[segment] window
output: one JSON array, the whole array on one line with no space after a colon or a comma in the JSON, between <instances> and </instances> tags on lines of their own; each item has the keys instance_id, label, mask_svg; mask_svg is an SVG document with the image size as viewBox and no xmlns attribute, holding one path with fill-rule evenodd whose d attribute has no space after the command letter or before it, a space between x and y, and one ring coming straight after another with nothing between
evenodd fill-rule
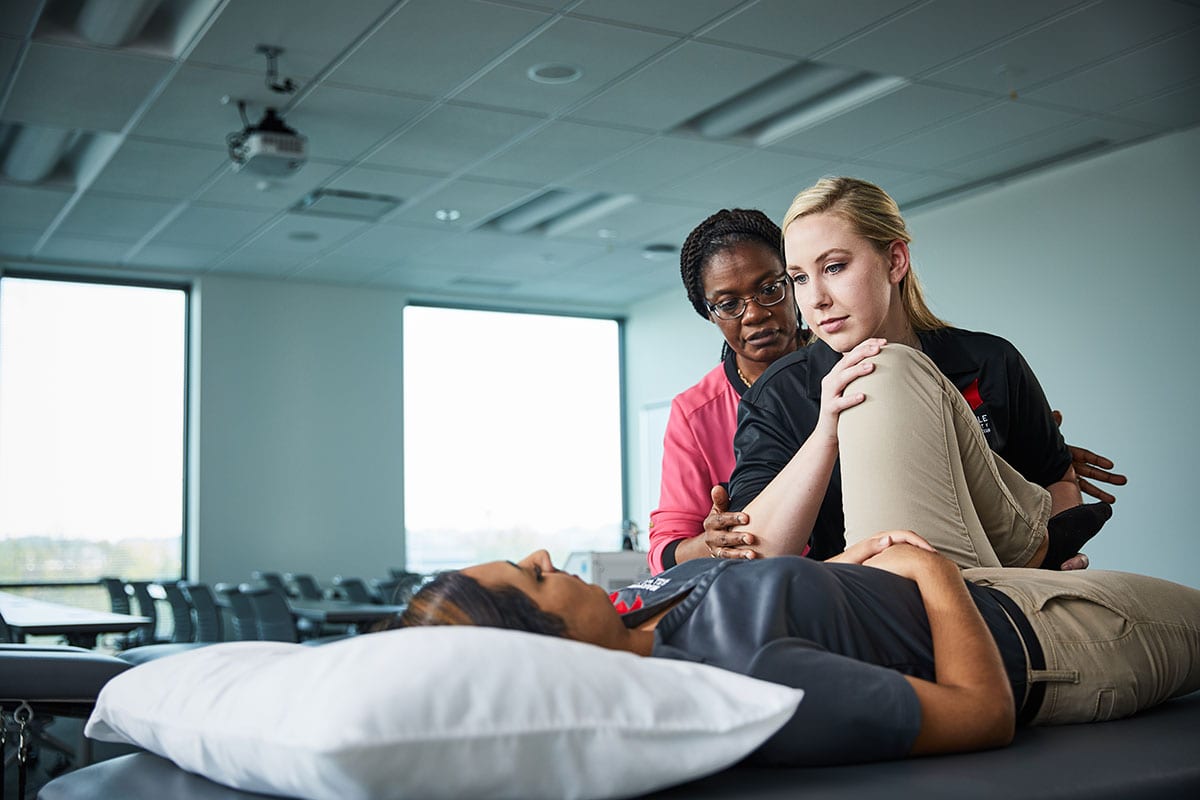
<instances>
[{"instance_id":1,"label":"window","mask_svg":"<svg viewBox=\"0 0 1200 800\"><path fill-rule=\"evenodd\" d=\"M560 566L573 551L620 549L622 502L619 327L617 321L409 306L404 317L405 521L408 569L418 571L457 567L480 561L516 558L544 546Z\"/></svg>"},{"instance_id":2,"label":"window","mask_svg":"<svg viewBox=\"0 0 1200 800\"><path fill-rule=\"evenodd\" d=\"M130 579L157 579L181 576L183 568L187 291L175 288L6 276L0 280L0 583L87 583L107 574Z\"/></svg>"}]
</instances>

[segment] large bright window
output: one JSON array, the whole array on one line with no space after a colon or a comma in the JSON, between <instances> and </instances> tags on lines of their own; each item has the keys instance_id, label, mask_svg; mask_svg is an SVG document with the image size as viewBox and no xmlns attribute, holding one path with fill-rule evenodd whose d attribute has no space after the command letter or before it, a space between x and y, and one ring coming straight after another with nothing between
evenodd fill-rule
<instances>
[{"instance_id":1,"label":"large bright window","mask_svg":"<svg viewBox=\"0 0 1200 800\"><path fill-rule=\"evenodd\" d=\"M16 277L0 278L0 583L83 582L109 575L130 579L178 578L183 570L184 470L187 291L175 288Z\"/></svg>"},{"instance_id":2,"label":"large bright window","mask_svg":"<svg viewBox=\"0 0 1200 800\"><path fill-rule=\"evenodd\" d=\"M480 561L519 557L544 546L560 566L573 551L620 549L622 506L619 326L614 320L593 319L411 306L404 311L405 521L408 569L421 571L457 567Z\"/></svg>"}]
</instances>

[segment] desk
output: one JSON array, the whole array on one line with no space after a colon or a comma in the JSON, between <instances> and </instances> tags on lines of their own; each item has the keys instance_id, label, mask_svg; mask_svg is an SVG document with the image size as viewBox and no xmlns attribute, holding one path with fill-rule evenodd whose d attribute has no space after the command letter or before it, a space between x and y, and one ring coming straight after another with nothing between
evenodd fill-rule
<instances>
[{"instance_id":1,"label":"desk","mask_svg":"<svg viewBox=\"0 0 1200 800\"><path fill-rule=\"evenodd\" d=\"M97 634L106 633L126 633L151 621L147 617L95 611L31 598L6 592L0 592L0 614L19 639L22 635L60 635L66 637L70 644L90 648L95 647Z\"/></svg>"},{"instance_id":2,"label":"desk","mask_svg":"<svg viewBox=\"0 0 1200 800\"><path fill-rule=\"evenodd\" d=\"M311 600L288 598L288 604L293 616L310 620L319 624L350 624L359 625L368 624L400 614L406 609L405 605L385 605L356 603L340 600Z\"/></svg>"}]
</instances>

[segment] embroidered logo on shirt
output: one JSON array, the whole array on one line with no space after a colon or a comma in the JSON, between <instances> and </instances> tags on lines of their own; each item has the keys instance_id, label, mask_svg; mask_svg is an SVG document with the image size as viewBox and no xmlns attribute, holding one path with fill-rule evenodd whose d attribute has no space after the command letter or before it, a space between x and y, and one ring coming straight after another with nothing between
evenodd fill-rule
<instances>
[{"instance_id":1,"label":"embroidered logo on shirt","mask_svg":"<svg viewBox=\"0 0 1200 800\"><path fill-rule=\"evenodd\" d=\"M636 597L632 605L628 604L622 600L619 600L619 592L615 592L609 595L610 601L614 604L614 608L619 614L623 614L640 609L644 605L640 594Z\"/></svg>"},{"instance_id":2,"label":"embroidered logo on shirt","mask_svg":"<svg viewBox=\"0 0 1200 800\"><path fill-rule=\"evenodd\" d=\"M666 578L656 577L654 578L648 578L636 583L629 585L626 589L642 589L653 592L658 590L671 582L671 578Z\"/></svg>"},{"instance_id":3,"label":"embroidered logo on shirt","mask_svg":"<svg viewBox=\"0 0 1200 800\"><path fill-rule=\"evenodd\" d=\"M990 435L992 431L989 415L986 411L979 411L984 402L979 391L979 381L977 377L966 389L962 390L962 394L975 414L982 430L985 435Z\"/></svg>"},{"instance_id":4,"label":"embroidered logo on shirt","mask_svg":"<svg viewBox=\"0 0 1200 800\"><path fill-rule=\"evenodd\" d=\"M973 411L977 410L983 403L979 388L979 380L975 379L966 389L962 390L962 394L967 401Z\"/></svg>"}]
</instances>

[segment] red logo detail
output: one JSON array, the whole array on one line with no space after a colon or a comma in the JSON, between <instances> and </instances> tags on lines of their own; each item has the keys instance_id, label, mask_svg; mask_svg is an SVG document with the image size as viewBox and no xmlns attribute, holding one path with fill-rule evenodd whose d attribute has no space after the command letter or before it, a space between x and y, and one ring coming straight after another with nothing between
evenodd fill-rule
<instances>
[{"instance_id":1,"label":"red logo detail","mask_svg":"<svg viewBox=\"0 0 1200 800\"><path fill-rule=\"evenodd\" d=\"M979 390L979 380L975 379L962 393L973 411L979 408L983 403Z\"/></svg>"},{"instance_id":2,"label":"red logo detail","mask_svg":"<svg viewBox=\"0 0 1200 800\"><path fill-rule=\"evenodd\" d=\"M619 593L615 592L609 595L610 602L612 602L616 611L620 614L624 614L633 611L635 611L643 607L643 601L639 594L631 606L624 601L619 599Z\"/></svg>"}]
</instances>

